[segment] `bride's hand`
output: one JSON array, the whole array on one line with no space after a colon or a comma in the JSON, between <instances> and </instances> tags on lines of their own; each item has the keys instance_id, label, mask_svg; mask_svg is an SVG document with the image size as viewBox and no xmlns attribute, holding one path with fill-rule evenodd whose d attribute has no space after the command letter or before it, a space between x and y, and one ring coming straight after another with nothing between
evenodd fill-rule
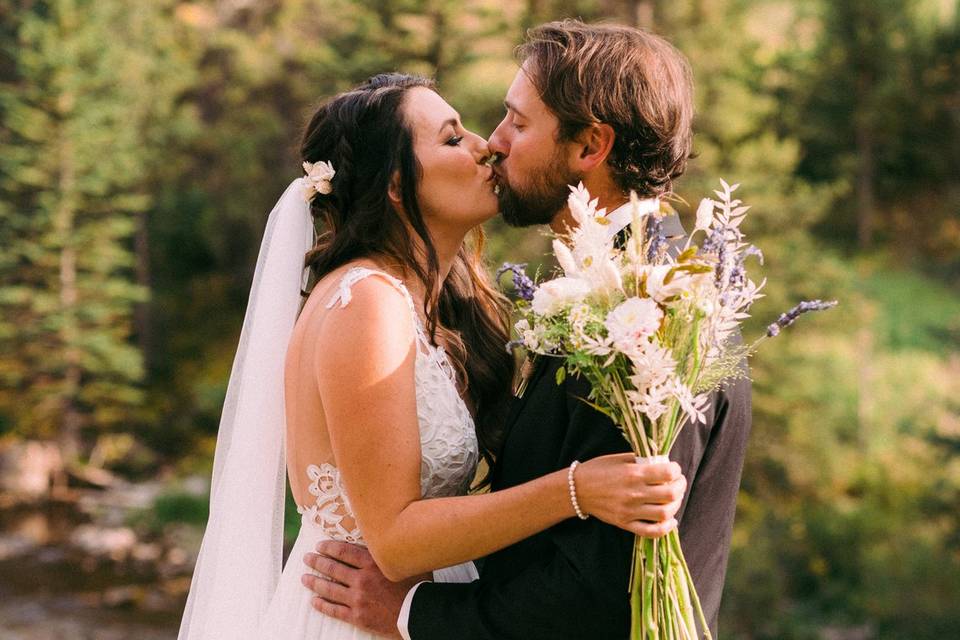
<instances>
[{"instance_id":1,"label":"bride's hand","mask_svg":"<svg viewBox=\"0 0 960 640\"><path fill-rule=\"evenodd\" d=\"M633 454L615 454L598 457L579 464L573 472L578 502L582 512L643 537L656 538L664 536L678 526L675 516L680 507L687 483L677 462L637 463Z\"/></svg>"}]
</instances>

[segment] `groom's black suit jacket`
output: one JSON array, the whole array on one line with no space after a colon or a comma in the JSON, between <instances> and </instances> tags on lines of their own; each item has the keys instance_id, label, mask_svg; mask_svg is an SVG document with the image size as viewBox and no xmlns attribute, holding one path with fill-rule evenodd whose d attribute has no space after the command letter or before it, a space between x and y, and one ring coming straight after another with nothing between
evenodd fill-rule
<instances>
[{"instance_id":1,"label":"groom's black suit jacket","mask_svg":"<svg viewBox=\"0 0 960 640\"><path fill-rule=\"evenodd\" d=\"M629 637L628 581L634 535L591 517L583 521L572 518L483 559L479 580L464 584L423 583L414 594L408 625L412 640L623 640ZM714 638L726 567L735 508L751 415L750 385L747 379L734 382L713 397L706 423L684 426L670 456L679 463L688 481L688 490L679 514L681 543ZM590 390L585 380L569 376L558 386L555 378L560 359L541 357L521 399L515 399L507 425L507 437L493 473L492 490L506 489L595 456L630 451L627 442L611 420L582 402Z\"/></svg>"}]
</instances>

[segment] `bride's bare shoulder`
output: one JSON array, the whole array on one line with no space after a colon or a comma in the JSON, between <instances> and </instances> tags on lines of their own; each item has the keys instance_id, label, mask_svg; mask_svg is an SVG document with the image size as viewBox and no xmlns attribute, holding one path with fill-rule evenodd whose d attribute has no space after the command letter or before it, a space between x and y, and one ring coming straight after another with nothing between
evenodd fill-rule
<instances>
[{"instance_id":1,"label":"bride's bare shoulder","mask_svg":"<svg viewBox=\"0 0 960 640\"><path fill-rule=\"evenodd\" d=\"M323 351L332 356L343 345L355 349L363 345L381 349L387 341L408 344L413 339L414 329L411 299L400 281L372 265L359 262L345 265L325 276L313 288L301 315L305 330L314 336L315 340L324 344Z\"/></svg>"}]
</instances>

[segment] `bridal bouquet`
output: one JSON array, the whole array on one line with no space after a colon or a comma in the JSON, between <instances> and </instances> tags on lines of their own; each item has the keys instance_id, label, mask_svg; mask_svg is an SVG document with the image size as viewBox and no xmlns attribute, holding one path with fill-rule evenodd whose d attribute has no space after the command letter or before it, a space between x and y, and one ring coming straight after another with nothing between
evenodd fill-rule
<instances>
[{"instance_id":1,"label":"bridal bouquet","mask_svg":"<svg viewBox=\"0 0 960 640\"><path fill-rule=\"evenodd\" d=\"M558 385L568 373L583 376L593 387L586 401L609 417L621 429L637 457L667 456L684 425L704 421L711 393L726 381L747 375L743 362L765 338L775 336L804 312L829 308L837 303L816 301L801 303L768 327L766 335L748 346L733 339L753 302L762 296L763 282L756 284L747 275L745 263L752 256L762 262L762 252L746 242L740 228L748 209L731 195L737 187L723 181L716 200L704 199L697 208L695 229L683 246L671 247L664 235L659 201L632 199L631 234L621 249L616 246L606 216L582 185L570 188L569 207L577 225L552 241L563 275L537 285L524 275L521 265L504 265L499 274L512 270L519 299L518 343L532 353L562 357L565 365L558 370ZM631 639L696 639L698 622L707 638L710 634L680 543L676 529L662 539L636 538L630 587Z\"/></svg>"}]
</instances>

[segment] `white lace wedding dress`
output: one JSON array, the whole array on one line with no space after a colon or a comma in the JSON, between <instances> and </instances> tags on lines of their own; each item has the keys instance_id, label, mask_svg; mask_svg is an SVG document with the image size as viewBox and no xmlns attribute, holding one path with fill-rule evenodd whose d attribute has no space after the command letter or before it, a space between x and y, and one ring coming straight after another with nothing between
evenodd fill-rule
<instances>
[{"instance_id":1,"label":"white lace wedding dress","mask_svg":"<svg viewBox=\"0 0 960 640\"><path fill-rule=\"evenodd\" d=\"M431 344L415 310L413 300L402 282L387 274L356 266L345 274L327 308L347 306L351 299L351 288L357 281L370 276L382 277L391 283L405 296L414 319L418 349L415 364L415 380L421 448L420 484L423 497L439 497L465 494L474 476L478 460L478 446L472 418L457 389L452 369L442 348ZM313 551L318 540L329 539L364 545L362 531L348 524L355 522L348 497L349 490L343 484L339 470L328 462L309 465L304 471L310 479L309 491L316 498L313 504L297 507L302 516L301 528L261 627L260 637L264 640L365 640L378 637L347 623L320 613L311 606L312 593L302 585L300 577L311 570L300 560L308 552ZM434 571L434 580L442 582L468 582L478 577L474 565L467 563Z\"/></svg>"}]
</instances>

